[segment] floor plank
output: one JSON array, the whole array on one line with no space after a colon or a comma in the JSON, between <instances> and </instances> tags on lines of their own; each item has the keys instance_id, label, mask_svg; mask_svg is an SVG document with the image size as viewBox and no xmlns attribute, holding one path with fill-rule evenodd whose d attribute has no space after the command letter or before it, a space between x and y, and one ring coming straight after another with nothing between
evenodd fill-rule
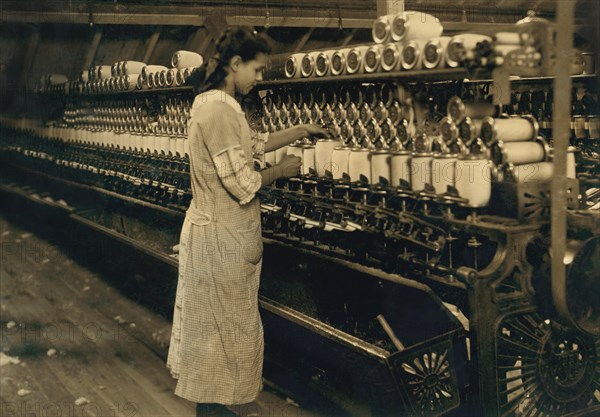
<instances>
[{"instance_id":1,"label":"floor plank","mask_svg":"<svg viewBox=\"0 0 600 417\"><path fill-rule=\"evenodd\" d=\"M0 211L0 242L2 246L0 273L0 349L7 355L19 357L21 364L10 364L0 367L0 416L42 415L95 415L156 417L161 416L193 417L195 405L174 395L175 381L164 364L171 328L168 321L121 294L103 280L101 276L79 264L66 253L39 237L8 222ZM263 390L256 404L236 407L236 411L245 415L261 407L263 416L313 417L315 415L272 392ZM85 397L90 403L75 406L75 399ZM22 397L17 394L19 389L26 389L32 392ZM50 348L57 350L54 356L46 355Z\"/></svg>"}]
</instances>

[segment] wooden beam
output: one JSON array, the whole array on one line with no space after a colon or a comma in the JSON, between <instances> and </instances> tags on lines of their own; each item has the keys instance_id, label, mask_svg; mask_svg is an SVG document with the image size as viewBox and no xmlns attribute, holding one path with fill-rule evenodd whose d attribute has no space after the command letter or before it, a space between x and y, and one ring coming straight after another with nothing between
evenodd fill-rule
<instances>
[{"instance_id":1,"label":"wooden beam","mask_svg":"<svg viewBox=\"0 0 600 417\"><path fill-rule=\"evenodd\" d=\"M229 26L226 18L222 15L210 15L205 18L204 25L208 31L209 36L211 36L214 40L218 39L224 30Z\"/></svg>"},{"instance_id":2,"label":"wooden beam","mask_svg":"<svg viewBox=\"0 0 600 417\"><path fill-rule=\"evenodd\" d=\"M347 46L351 41L354 36L357 32L358 31L357 28L353 28L349 34L349 35L345 37L340 46L343 47Z\"/></svg>"},{"instance_id":3,"label":"wooden beam","mask_svg":"<svg viewBox=\"0 0 600 417\"><path fill-rule=\"evenodd\" d=\"M99 45L102 38L102 29L96 28L93 36L92 41L86 55L82 68L85 69L90 67L94 61L95 55L97 51Z\"/></svg>"},{"instance_id":4,"label":"wooden beam","mask_svg":"<svg viewBox=\"0 0 600 417\"><path fill-rule=\"evenodd\" d=\"M148 63L155 49L160 36L160 31L157 30L148 38L144 55L142 61L143 62Z\"/></svg>"},{"instance_id":5,"label":"wooden beam","mask_svg":"<svg viewBox=\"0 0 600 417\"><path fill-rule=\"evenodd\" d=\"M318 17L314 18L308 17L286 17L270 16L269 21L271 27L304 27L327 28L339 28L339 21L338 17ZM245 25L250 26L263 27L265 22L265 16L227 16L226 19L229 25ZM367 18L351 18L343 17L343 22L344 28L372 28L373 19Z\"/></svg>"},{"instance_id":6,"label":"wooden beam","mask_svg":"<svg viewBox=\"0 0 600 417\"><path fill-rule=\"evenodd\" d=\"M28 40L27 47L22 65L18 83L18 88L20 89L25 88L29 75L29 73L33 64L38 46L40 38L39 28L33 27ZM35 80L37 84L38 80Z\"/></svg>"},{"instance_id":7,"label":"wooden beam","mask_svg":"<svg viewBox=\"0 0 600 417\"><path fill-rule=\"evenodd\" d=\"M95 25L162 25L185 26L203 26L205 17L191 14L143 14L105 13L93 12L93 19ZM13 23L52 23L89 24L89 13L67 12L43 12L45 13L22 11L3 11L0 17L0 22Z\"/></svg>"},{"instance_id":8,"label":"wooden beam","mask_svg":"<svg viewBox=\"0 0 600 417\"><path fill-rule=\"evenodd\" d=\"M296 53L302 51L302 50L310 38L310 37L314 31L315 27L310 27L307 31L302 37L294 49L295 54Z\"/></svg>"},{"instance_id":9,"label":"wooden beam","mask_svg":"<svg viewBox=\"0 0 600 417\"><path fill-rule=\"evenodd\" d=\"M211 57L214 52L213 50L209 50L209 46L214 45L214 39L207 33L205 37L204 37L202 41L195 50L197 52L202 55L205 60L206 60L210 57Z\"/></svg>"},{"instance_id":10,"label":"wooden beam","mask_svg":"<svg viewBox=\"0 0 600 417\"><path fill-rule=\"evenodd\" d=\"M207 31L205 27L199 28L193 33L189 36L185 44L183 49L196 52L200 51L199 47L207 36Z\"/></svg>"}]
</instances>

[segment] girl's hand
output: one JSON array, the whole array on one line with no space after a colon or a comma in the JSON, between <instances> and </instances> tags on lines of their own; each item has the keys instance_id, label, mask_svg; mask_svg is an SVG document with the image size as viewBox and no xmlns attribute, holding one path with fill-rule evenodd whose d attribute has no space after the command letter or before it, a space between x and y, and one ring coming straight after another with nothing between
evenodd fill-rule
<instances>
[{"instance_id":1,"label":"girl's hand","mask_svg":"<svg viewBox=\"0 0 600 417\"><path fill-rule=\"evenodd\" d=\"M300 168L302 164L301 158L297 156L291 155L285 155L280 162L275 165L279 171L279 177L287 178L296 176L300 174Z\"/></svg>"},{"instance_id":2,"label":"girl's hand","mask_svg":"<svg viewBox=\"0 0 600 417\"><path fill-rule=\"evenodd\" d=\"M330 132L326 129L318 125L314 124L304 124L300 126L306 131L306 136L310 136L323 137L328 138L332 136Z\"/></svg>"}]
</instances>

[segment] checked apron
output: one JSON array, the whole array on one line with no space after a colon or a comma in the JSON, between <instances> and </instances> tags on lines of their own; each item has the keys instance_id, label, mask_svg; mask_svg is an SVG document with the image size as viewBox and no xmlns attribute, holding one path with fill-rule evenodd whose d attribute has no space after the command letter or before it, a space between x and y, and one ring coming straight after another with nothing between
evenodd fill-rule
<instances>
[{"instance_id":1,"label":"checked apron","mask_svg":"<svg viewBox=\"0 0 600 417\"><path fill-rule=\"evenodd\" d=\"M185 218L180 237L179 254L179 273L174 313L174 319L167 364L177 382L175 394L191 401L199 403L241 404L254 401L262 387L263 346L263 330L258 308L258 292L263 250L261 232L260 203L257 197L242 205L225 189L213 167L213 161L206 145L207 141L219 141L217 137L202 137L201 130L190 130L190 170L193 198ZM215 101L226 102L232 110L225 113L220 123L235 123L240 143L249 166L253 167L253 148L252 135L243 111L233 97L216 90L196 96L191 112L191 123L197 113L207 110Z\"/></svg>"}]
</instances>

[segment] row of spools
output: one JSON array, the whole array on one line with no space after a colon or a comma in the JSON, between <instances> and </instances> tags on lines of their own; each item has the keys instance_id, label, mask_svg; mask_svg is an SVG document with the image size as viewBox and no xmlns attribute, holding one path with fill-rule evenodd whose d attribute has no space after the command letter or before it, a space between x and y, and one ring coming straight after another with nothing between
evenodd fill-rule
<instances>
[{"instance_id":1,"label":"row of spools","mask_svg":"<svg viewBox=\"0 0 600 417\"><path fill-rule=\"evenodd\" d=\"M68 127L79 129L98 130L110 130L118 132L153 133L175 135L187 135L187 125L192 101L188 98L179 98L171 97L162 103L156 114L151 117L147 110L134 101L128 101L82 100L77 103L67 103L62 122Z\"/></svg>"},{"instance_id":2,"label":"row of spools","mask_svg":"<svg viewBox=\"0 0 600 417\"><path fill-rule=\"evenodd\" d=\"M181 50L174 53L171 60L172 69L161 65L149 65L143 62L135 61L121 61L108 65L101 65L93 66L86 70L82 71L77 80L69 80L64 74L44 74L40 80L39 92L61 93L68 94L73 93L86 94L109 93L157 88L164 88L182 86L190 75L204 62L201 55L194 52Z\"/></svg>"},{"instance_id":3,"label":"row of spools","mask_svg":"<svg viewBox=\"0 0 600 417\"><path fill-rule=\"evenodd\" d=\"M554 171L551 150L545 140L538 136L539 128L535 119L529 116L508 118L493 117L491 105L467 105L458 98L454 98L448 104L446 117L441 120L439 126L440 136L417 135L410 144L390 147L361 146L345 137L336 139L320 139L316 143L298 142L284 149L266 155L267 162L275 163L286 154L298 155L302 160L302 174L363 183L373 186L388 185L458 201L470 207L482 207L487 205L491 196L493 181L509 181L524 183L550 180ZM567 177L575 178L575 159L572 147L568 155Z\"/></svg>"},{"instance_id":4,"label":"row of spools","mask_svg":"<svg viewBox=\"0 0 600 417\"><path fill-rule=\"evenodd\" d=\"M461 66L464 61L478 59L480 64L496 63L501 64L509 52L525 47L531 54L530 59L522 61L518 65L535 67L541 58L538 48L537 39L523 31L499 32L491 36L483 34L461 34L453 36L442 36L443 28L437 17L421 12L407 11L399 14L382 16L375 21L372 28L373 43L338 49L297 53L288 56L284 68L285 78L317 77L408 70L428 69L448 67L453 68Z\"/></svg>"},{"instance_id":5,"label":"row of spools","mask_svg":"<svg viewBox=\"0 0 600 417\"><path fill-rule=\"evenodd\" d=\"M74 143L97 147L110 148L124 152L131 151L143 152L151 154L175 157L189 157L189 142L186 135L170 135L159 133L138 133L122 131L78 129L62 126L39 126L38 121L19 119L0 119L0 125L15 129L45 140L59 140L69 143Z\"/></svg>"}]
</instances>

